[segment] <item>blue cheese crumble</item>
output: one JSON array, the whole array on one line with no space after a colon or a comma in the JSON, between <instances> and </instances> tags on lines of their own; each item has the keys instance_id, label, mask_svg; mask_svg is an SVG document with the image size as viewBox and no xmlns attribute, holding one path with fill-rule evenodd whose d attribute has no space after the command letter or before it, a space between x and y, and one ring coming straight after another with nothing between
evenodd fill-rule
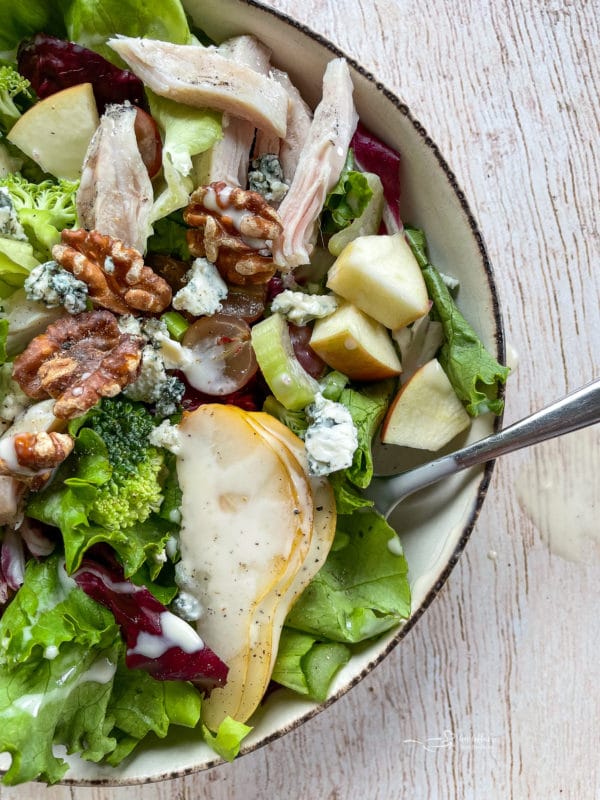
<instances>
[{"instance_id":1,"label":"blue cheese crumble","mask_svg":"<svg viewBox=\"0 0 600 800\"><path fill-rule=\"evenodd\" d=\"M15 211L9 191L6 187L0 187L0 235L9 238L21 241L29 241Z\"/></svg>"},{"instance_id":2,"label":"blue cheese crumble","mask_svg":"<svg viewBox=\"0 0 600 800\"><path fill-rule=\"evenodd\" d=\"M124 393L129 399L154 405L157 417L167 417L177 412L185 391L185 386L177 377L167 374L164 361L159 351L151 344L146 344L142 351L141 367L139 376L136 381L125 387Z\"/></svg>"},{"instance_id":3,"label":"blue cheese crumble","mask_svg":"<svg viewBox=\"0 0 600 800\"><path fill-rule=\"evenodd\" d=\"M275 297L271 305L271 311L280 313L287 318L289 322L302 326L313 320L325 317L333 313L337 308L337 301L334 295L312 295L299 291L285 290Z\"/></svg>"},{"instance_id":4,"label":"blue cheese crumble","mask_svg":"<svg viewBox=\"0 0 600 800\"><path fill-rule=\"evenodd\" d=\"M228 290L216 267L210 262L204 258L195 258L191 269L186 276L188 283L174 296L172 304L174 309L187 311L195 316L211 315L221 310L222 306L221 302L227 295Z\"/></svg>"},{"instance_id":5,"label":"blue cheese crumble","mask_svg":"<svg viewBox=\"0 0 600 800\"><path fill-rule=\"evenodd\" d=\"M321 393L317 393L313 403L306 408L306 414L309 424L304 437L310 475L323 476L351 466L354 453L358 446L358 435L349 410L343 404L327 400Z\"/></svg>"},{"instance_id":6,"label":"blue cheese crumble","mask_svg":"<svg viewBox=\"0 0 600 800\"><path fill-rule=\"evenodd\" d=\"M269 203L280 203L284 198L288 191L289 187L284 181L283 171L278 157L274 154L265 154L251 161L251 170L248 175L249 185L249 189L258 193Z\"/></svg>"},{"instance_id":7,"label":"blue cheese crumble","mask_svg":"<svg viewBox=\"0 0 600 800\"><path fill-rule=\"evenodd\" d=\"M83 312L87 308L88 288L86 283L76 278L69 272L61 267L54 261L49 261L39 265L32 270L24 282L24 288L28 299L34 301L42 301L49 308L57 307L62 305L68 313L75 314Z\"/></svg>"}]
</instances>

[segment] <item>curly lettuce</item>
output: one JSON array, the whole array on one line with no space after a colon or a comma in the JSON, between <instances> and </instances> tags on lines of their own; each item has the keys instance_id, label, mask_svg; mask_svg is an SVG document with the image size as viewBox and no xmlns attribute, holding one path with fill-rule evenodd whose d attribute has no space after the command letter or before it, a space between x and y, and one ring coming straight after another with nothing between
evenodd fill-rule
<instances>
[{"instance_id":1,"label":"curly lettuce","mask_svg":"<svg viewBox=\"0 0 600 800\"><path fill-rule=\"evenodd\" d=\"M195 728L200 718L200 695L190 684L180 681L160 683L141 670L129 670L124 665L125 647L112 614L89 597L66 576L63 559L53 556L42 562L30 561L26 567L24 583L0 620L0 712L3 722L0 731L0 752L8 752L13 760L2 781L6 786L39 779L55 784L67 770L67 764L53 752L54 744L63 744L69 753L78 753L83 759L117 765L151 732L160 737L166 736L171 723Z\"/></svg>"},{"instance_id":2,"label":"curly lettuce","mask_svg":"<svg viewBox=\"0 0 600 800\"><path fill-rule=\"evenodd\" d=\"M487 412L501 414L505 403L501 396L501 385L505 383L509 374L509 368L500 364L487 350L476 333L460 312L441 274L429 261L425 236L422 230L406 227L405 232L406 238L421 269L433 307L430 316L442 324L444 339L438 358L456 393L472 417Z\"/></svg>"}]
</instances>

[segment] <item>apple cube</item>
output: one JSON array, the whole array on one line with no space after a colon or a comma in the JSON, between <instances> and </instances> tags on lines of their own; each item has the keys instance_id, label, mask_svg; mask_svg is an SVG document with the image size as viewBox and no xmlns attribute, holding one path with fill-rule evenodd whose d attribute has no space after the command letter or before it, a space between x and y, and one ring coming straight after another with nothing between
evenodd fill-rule
<instances>
[{"instance_id":1,"label":"apple cube","mask_svg":"<svg viewBox=\"0 0 600 800\"><path fill-rule=\"evenodd\" d=\"M91 83L83 83L60 91L40 101L30 108L16 123L7 135L8 139L36 162L45 171L59 178L75 180L81 176L83 162L90 142L99 124L99 119Z\"/></svg>"},{"instance_id":2,"label":"apple cube","mask_svg":"<svg viewBox=\"0 0 600 800\"><path fill-rule=\"evenodd\" d=\"M336 311L327 317L316 321L310 342L310 346L329 366L342 372L352 379L366 381L383 379L400 374L401 370L400 362L388 332L384 326L364 313L353 304L342 302Z\"/></svg>"},{"instance_id":3,"label":"apple cube","mask_svg":"<svg viewBox=\"0 0 600 800\"><path fill-rule=\"evenodd\" d=\"M327 286L335 292L390 329L396 330L409 324L428 312L429 302L426 286L419 266L402 234L364 236L356 238L345 247L329 271Z\"/></svg>"},{"instance_id":4,"label":"apple cube","mask_svg":"<svg viewBox=\"0 0 600 800\"><path fill-rule=\"evenodd\" d=\"M470 425L470 418L456 394L446 374L437 360L433 359L418 369L400 390L390 406L382 426L381 438L384 443L434 451L438 450Z\"/></svg>"}]
</instances>

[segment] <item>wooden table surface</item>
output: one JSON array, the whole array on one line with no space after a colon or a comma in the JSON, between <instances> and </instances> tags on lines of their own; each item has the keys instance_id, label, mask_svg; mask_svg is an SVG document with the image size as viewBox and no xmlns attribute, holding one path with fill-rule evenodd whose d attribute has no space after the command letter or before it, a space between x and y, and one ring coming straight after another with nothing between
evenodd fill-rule
<instances>
[{"instance_id":1,"label":"wooden table surface","mask_svg":"<svg viewBox=\"0 0 600 800\"><path fill-rule=\"evenodd\" d=\"M419 624L379 668L326 712L267 748L206 774L137 788L107 789L29 786L0 790L0 800L105 800L206 798L210 800L312 800L478 798L575 798L585 800L600 796L598 761L600 694L598 690L600 549L598 538L574 551L578 536L599 537L600 430L596 428L510 457L497 465L489 494L469 545L441 594ZM356 58L406 101L446 155L478 218L496 273L514 370L507 389L506 422L510 422L600 374L599 107L600 71L598 65L600 2L592 0L267 0L268 4L304 22Z\"/></svg>"}]
</instances>

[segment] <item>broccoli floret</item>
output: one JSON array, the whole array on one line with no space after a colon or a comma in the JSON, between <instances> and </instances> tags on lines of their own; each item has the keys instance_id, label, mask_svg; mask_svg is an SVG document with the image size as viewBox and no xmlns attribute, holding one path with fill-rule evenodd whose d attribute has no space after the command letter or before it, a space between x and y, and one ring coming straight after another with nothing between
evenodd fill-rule
<instances>
[{"instance_id":1,"label":"broccoli floret","mask_svg":"<svg viewBox=\"0 0 600 800\"><path fill-rule=\"evenodd\" d=\"M85 311L88 297L88 287L86 283L76 278L69 272L61 267L54 261L48 261L34 268L24 282L24 287L27 298L31 300L44 302L48 308L57 307L61 305L71 314L77 314Z\"/></svg>"},{"instance_id":2,"label":"broccoli floret","mask_svg":"<svg viewBox=\"0 0 600 800\"><path fill-rule=\"evenodd\" d=\"M159 449L147 448L145 458L137 464L135 473L126 473L115 469L110 481L100 488L95 498L89 516L92 521L109 529L123 529L146 520L152 512L159 512L163 499L162 486L164 466L164 459Z\"/></svg>"},{"instance_id":3,"label":"broccoli floret","mask_svg":"<svg viewBox=\"0 0 600 800\"><path fill-rule=\"evenodd\" d=\"M127 475L137 472L138 464L145 460L149 447L149 436L156 424L149 411L140 403L132 402L122 397L105 399L89 413L85 420L85 426L93 429L102 439L107 449L109 458L114 471Z\"/></svg>"},{"instance_id":4,"label":"broccoli floret","mask_svg":"<svg viewBox=\"0 0 600 800\"><path fill-rule=\"evenodd\" d=\"M35 99L35 95L31 88L30 82L9 65L0 66L0 128L5 133L9 131L20 117L23 111L30 106Z\"/></svg>"},{"instance_id":5,"label":"broccoli floret","mask_svg":"<svg viewBox=\"0 0 600 800\"><path fill-rule=\"evenodd\" d=\"M96 432L104 442L112 469L111 479L99 488L89 514L89 519L109 529L123 529L144 521L154 512L159 511L163 498L162 488L168 473L165 463L165 452L149 443L149 436L155 427L154 418L144 406L121 397L105 399L89 413L83 424Z\"/></svg>"},{"instance_id":6,"label":"broccoli floret","mask_svg":"<svg viewBox=\"0 0 600 800\"><path fill-rule=\"evenodd\" d=\"M14 173L0 180L0 187L4 187L8 190L12 204L39 260L48 261L53 245L59 242L61 230L66 227L72 227L76 220L76 193L79 185L79 181L56 180L45 180L40 183L31 183L18 173Z\"/></svg>"}]
</instances>

